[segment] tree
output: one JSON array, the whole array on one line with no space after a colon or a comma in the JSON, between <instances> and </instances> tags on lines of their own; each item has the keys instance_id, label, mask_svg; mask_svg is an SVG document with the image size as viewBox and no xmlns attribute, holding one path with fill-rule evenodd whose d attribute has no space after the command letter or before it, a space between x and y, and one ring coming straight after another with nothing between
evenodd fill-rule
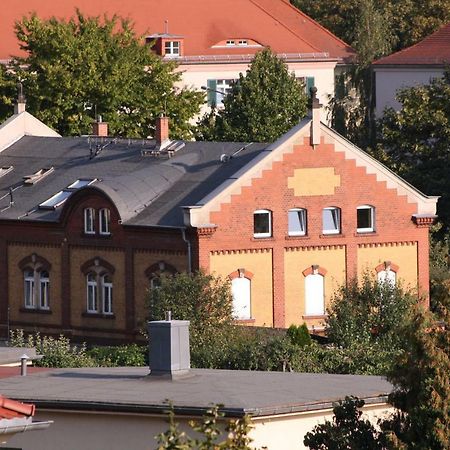
<instances>
[{"instance_id":1,"label":"tree","mask_svg":"<svg viewBox=\"0 0 450 450\"><path fill-rule=\"evenodd\" d=\"M441 195L438 205L438 214L445 226L442 232L450 229L450 184L447 179L450 169L450 72L446 71L445 77L432 80L430 84L403 89L397 95L397 99L401 104L401 108L398 112L391 109L386 110L380 122L379 139L379 151L383 153L387 164L408 181L428 195Z\"/></svg>"},{"instance_id":2,"label":"tree","mask_svg":"<svg viewBox=\"0 0 450 450\"><path fill-rule=\"evenodd\" d=\"M15 59L16 77L23 79L30 112L63 135L74 135L90 133L92 122L96 114L102 115L104 120L108 122L112 134L130 137L146 137L153 134L155 118L164 111L171 119L171 136L190 138L192 129L189 120L197 113L204 99L204 94L187 89L176 90L173 84L180 80L181 74L175 71L175 63L164 61L150 50L135 33L130 22L115 16L111 18L86 17L78 10L76 17L66 21L54 19L42 20L34 14L16 24L16 34L28 56Z\"/></svg>"},{"instance_id":3,"label":"tree","mask_svg":"<svg viewBox=\"0 0 450 450\"><path fill-rule=\"evenodd\" d=\"M269 49L265 49L256 55L245 76L241 73L238 81L232 85L231 91L224 99L224 108L218 112L214 125L215 139L246 142L272 142L299 122L306 115L307 107L307 97L304 90L304 86L295 78L294 74L290 74L286 64Z\"/></svg>"},{"instance_id":4,"label":"tree","mask_svg":"<svg viewBox=\"0 0 450 450\"><path fill-rule=\"evenodd\" d=\"M323 424L318 425L310 432L305 435L304 444L312 450L381 450L385 449L383 437L370 421L362 418L362 413L361 409L366 402L355 397L346 397L344 401L340 401L334 405L333 410L334 415L332 421L327 421Z\"/></svg>"},{"instance_id":5,"label":"tree","mask_svg":"<svg viewBox=\"0 0 450 450\"><path fill-rule=\"evenodd\" d=\"M0 123L4 120L11 115L12 107L14 100L17 96L17 89L15 76L11 72L4 64L0 64Z\"/></svg>"},{"instance_id":6,"label":"tree","mask_svg":"<svg viewBox=\"0 0 450 450\"><path fill-rule=\"evenodd\" d=\"M380 283L366 274L360 282L354 280L341 287L335 294L326 319L326 333L331 343L340 348L348 350L349 355L353 355L355 365L352 372L379 374L385 374L391 367L395 356L400 354L404 351L405 345L403 334L399 332L400 327L406 326L410 322L414 304L417 303L417 299L397 286L393 286L388 282Z\"/></svg>"}]
</instances>

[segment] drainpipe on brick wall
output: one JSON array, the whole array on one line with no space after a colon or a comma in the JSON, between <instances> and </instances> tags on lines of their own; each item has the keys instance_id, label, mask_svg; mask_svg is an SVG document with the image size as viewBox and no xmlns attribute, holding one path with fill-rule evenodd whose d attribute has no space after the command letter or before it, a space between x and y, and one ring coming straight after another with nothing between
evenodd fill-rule
<instances>
[{"instance_id":1,"label":"drainpipe on brick wall","mask_svg":"<svg viewBox=\"0 0 450 450\"><path fill-rule=\"evenodd\" d=\"M184 228L181 229L182 237L183 241L187 244L188 258L188 273L190 274L192 271L192 255L191 242L187 239L186 234L186 229Z\"/></svg>"}]
</instances>

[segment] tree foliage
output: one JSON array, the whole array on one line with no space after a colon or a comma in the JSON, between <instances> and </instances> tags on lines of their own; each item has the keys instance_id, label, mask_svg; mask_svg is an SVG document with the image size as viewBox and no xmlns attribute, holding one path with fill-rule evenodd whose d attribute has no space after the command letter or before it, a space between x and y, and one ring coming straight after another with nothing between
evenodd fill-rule
<instances>
[{"instance_id":1,"label":"tree foliage","mask_svg":"<svg viewBox=\"0 0 450 450\"><path fill-rule=\"evenodd\" d=\"M53 18L44 21L34 14L16 23L16 34L21 43L21 48L27 52L27 57L15 59L16 76L24 81L29 111L38 118L64 135L90 134L91 124L97 112L108 123L112 134L131 137L146 137L153 134L155 118L164 111L171 118L171 132L173 136L191 137L191 126L188 120L198 113L204 94L187 89L177 90L173 85L181 79L181 74L175 71L175 63L164 61L150 50L135 33L130 22L115 16L111 18L87 17L78 11L76 17L66 21Z\"/></svg>"},{"instance_id":2,"label":"tree foliage","mask_svg":"<svg viewBox=\"0 0 450 450\"><path fill-rule=\"evenodd\" d=\"M445 77L432 80L431 84L402 89L397 95L397 99L401 104L401 108L398 112L391 109L386 110L380 122L379 149L385 156L385 163L411 183L428 195L442 195L438 203L438 214L448 231L450 224L450 184L447 179L450 169L450 72L446 72Z\"/></svg>"},{"instance_id":3,"label":"tree foliage","mask_svg":"<svg viewBox=\"0 0 450 450\"><path fill-rule=\"evenodd\" d=\"M231 91L224 99L224 108L218 112L213 121L210 114L206 115L201 122L202 129L212 125L214 131L208 135L222 141L258 142L272 142L295 125L307 114L307 97L302 84L290 73L286 64L269 49L264 49L255 56L245 76L241 73L238 81L233 84ZM208 131L203 130L203 134Z\"/></svg>"}]
</instances>

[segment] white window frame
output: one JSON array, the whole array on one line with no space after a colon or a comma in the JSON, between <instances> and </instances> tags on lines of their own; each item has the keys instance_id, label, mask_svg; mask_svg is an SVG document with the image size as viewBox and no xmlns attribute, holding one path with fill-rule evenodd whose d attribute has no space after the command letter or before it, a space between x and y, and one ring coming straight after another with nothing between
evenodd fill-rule
<instances>
[{"instance_id":1,"label":"white window frame","mask_svg":"<svg viewBox=\"0 0 450 450\"><path fill-rule=\"evenodd\" d=\"M322 209L322 231L324 235L333 234L340 234L341 232L341 209L337 207L327 207ZM330 229L332 228L326 229L325 226L325 215L328 210L331 214L331 217L334 224L336 222L335 218L333 216L333 212L337 213L337 227Z\"/></svg>"},{"instance_id":2,"label":"white window frame","mask_svg":"<svg viewBox=\"0 0 450 450\"><path fill-rule=\"evenodd\" d=\"M246 320L251 319L251 280L246 277L237 277L231 280L231 287L233 302L233 315L235 319L240 320Z\"/></svg>"},{"instance_id":3,"label":"white window frame","mask_svg":"<svg viewBox=\"0 0 450 450\"><path fill-rule=\"evenodd\" d=\"M89 235L95 234L95 209L91 207L89 207L84 209L84 233L87 234L91 234Z\"/></svg>"},{"instance_id":4,"label":"white window frame","mask_svg":"<svg viewBox=\"0 0 450 450\"><path fill-rule=\"evenodd\" d=\"M172 40L174 41L165 41L164 46L164 55L168 57L179 57L180 55L181 45L180 41L176 40Z\"/></svg>"},{"instance_id":5,"label":"white window frame","mask_svg":"<svg viewBox=\"0 0 450 450\"><path fill-rule=\"evenodd\" d=\"M87 291L87 313L98 313L98 289L97 274L91 272L86 275Z\"/></svg>"},{"instance_id":6,"label":"white window frame","mask_svg":"<svg viewBox=\"0 0 450 450\"><path fill-rule=\"evenodd\" d=\"M107 208L103 208L99 210L99 230L101 235L109 235L111 234L110 227L110 210Z\"/></svg>"},{"instance_id":7,"label":"white window frame","mask_svg":"<svg viewBox=\"0 0 450 450\"><path fill-rule=\"evenodd\" d=\"M307 233L307 210L303 208L293 208L288 211L288 235L291 236L305 236ZM291 228L291 221L290 217L291 213L294 213L300 217L300 224L301 226L303 221L303 229L298 230L292 229Z\"/></svg>"},{"instance_id":8,"label":"white window frame","mask_svg":"<svg viewBox=\"0 0 450 450\"><path fill-rule=\"evenodd\" d=\"M39 271L39 309L48 310L49 308L49 297L50 279L49 272L45 270Z\"/></svg>"},{"instance_id":9,"label":"white window frame","mask_svg":"<svg viewBox=\"0 0 450 450\"><path fill-rule=\"evenodd\" d=\"M36 309L35 281L35 274L34 270L28 268L24 270L24 302L25 308L30 309Z\"/></svg>"},{"instance_id":10,"label":"white window frame","mask_svg":"<svg viewBox=\"0 0 450 450\"><path fill-rule=\"evenodd\" d=\"M101 277L102 291L103 295L102 296L102 310L103 314L112 315L113 313L113 284L111 278L107 273Z\"/></svg>"},{"instance_id":11,"label":"white window frame","mask_svg":"<svg viewBox=\"0 0 450 450\"><path fill-rule=\"evenodd\" d=\"M253 213L253 232L254 230L253 236L256 238L272 237L272 213L270 210L264 209L258 209L260 210L255 210ZM268 229L270 229L266 232L257 232L255 229L255 217L257 214L260 215L264 214L267 215L268 219Z\"/></svg>"},{"instance_id":12,"label":"white window frame","mask_svg":"<svg viewBox=\"0 0 450 450\"><path fill-rule=\"evenodd\" d=\"M308 274L305 278L304 284L305 290L305 316L321 316L325 314L325 279L323 275L316 273Z\"/></svg>"},{"instance_id":13,"label":"white window frame","mask_svg":"<svg viewBox=\"0 0 450 450\"><path fill-rule=\"evenodd\" d=\"M373 206L369 205L362 205L357 207L357 233L374 232L375 230L375 209ZM370 211L370 225L372 226L366 227L358 227L358 211L360 211L361 210Z\"/></svg>"},{"instance_id":14,"label":"white window frame","mask_svg":"<svg viewBox=\"0 0 450 450\"><path fill-rule=\"evenodd\" d=\"M224 99L231 91L232 87L232 83L235 82L235 79L216 79L216 107L223 107L223 103Z\"/></svg>"},{"instance_id":15,"label":"white window frame","mask_svg":"<svg viewBox=\"0 0 450 450\"><path fill-rule=\"evenodd\" d=\"M389 283L393 288L396 284L397 280L397 276L396 272L392 270L389 267L384 270L379 271L377 274L377 279L378 283Z\"/></svg>"}]
</instances>

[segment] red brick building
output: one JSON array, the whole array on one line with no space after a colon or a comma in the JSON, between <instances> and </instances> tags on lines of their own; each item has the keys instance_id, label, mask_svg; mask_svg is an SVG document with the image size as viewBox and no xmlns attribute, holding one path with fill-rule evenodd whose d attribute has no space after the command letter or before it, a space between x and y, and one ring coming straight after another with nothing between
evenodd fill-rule
<instances>
[{"instance_id":1,"label":"red brick building","mask_svg":"<svg viewBox=\"0 0 450 450\"><path fill-rule=\"evenodd\" d=\"M138 141L99 137L61 138L26 112L18 113L0 127L0 280L1 286L0 323L4 331L9 326L107 341L136 339L146 318L145 295L160 274L200 268L231 279L236 318L249 324L282 327L305 322L311 327L321 327L327 305L335 289L345 281L366 271L381 280L399 281L425 294L428 286L428 228L435 216L436 198L423 195L379 163L319 121L316 108L313 114L272 144L187 142L167 141L162 126L157 141Z\"/></svg>"}]
</instances>

